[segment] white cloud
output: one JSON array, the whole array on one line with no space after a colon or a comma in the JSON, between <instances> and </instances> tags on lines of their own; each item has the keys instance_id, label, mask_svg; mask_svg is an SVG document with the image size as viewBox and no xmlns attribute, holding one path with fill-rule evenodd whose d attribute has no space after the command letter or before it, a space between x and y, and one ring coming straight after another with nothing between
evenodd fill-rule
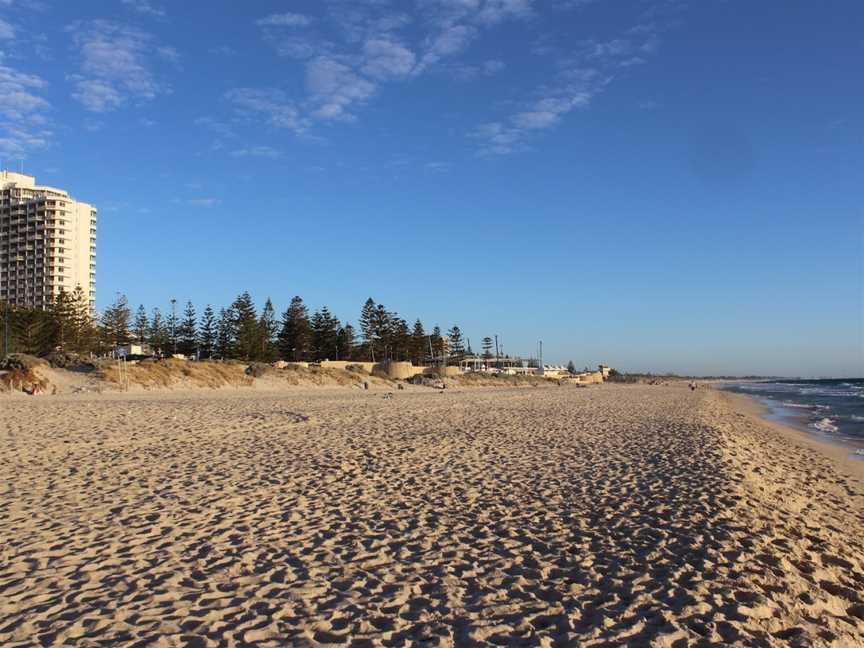
<instances>
[{"instance_id":1,"label":"white cloud","mask_svg":"<svg viewBox=\"0 0 864 648\"><path fill-rule=\"evenodd\" d=\"M480 77L490 77L495 75L506 68L506 64L502 61L493 59L477 64L463 64L455 63L442 67L443 71L450 74L458 80L463 81L470 81Z\"/></svg>"},{"instance_id":2,"label":"white cloud","mask_svg":"<svg viewBox=\"0 0 864 648\"><path fill-rule=\"evenodd\" d=\"M15 29L11 24L0 18L0 40L13 39L15 35Z\"/></svg>"},{"instance_id":3,"label":"white cloud","mask_svg":"<svg viewBox=\"0 0 864 648\"><path fill-rule=\"evenodd\" d=\"M153 52L163 59L176 60L177 54L173 48L159 46L148 33L105 20L95 20L88 23L75 23L66 29L72 33L72 39L80 60L80 74L68 75L75 87L73 95L86 109L95 112L106 112L118 108L129 99L149 100L170 91L170 86L156 78L151 60Z\"/></svg>"},{"instance_id":4,"label":"white cloud","mask_svg":"<svg viewBox=\"0 0 864 648\"><path fill-rule=\"evenodd\" d=\"M282 156L282 152L274 148L267 146L256 146L258 147L253 147L235 150L230 154L234 157L258 157L274 159L280 158Z\"/></svg>"},{"instance_id":5,"label":"white cloud","mask_svg":"<svg viewBox=\"0 0 864 648\"><path fill-rule=\"evenodd\" d=\"M409 75L412 71L416 62L416 58L413 52L399 43L391 40L383 39L373 39L367 41L364 46L365 63L361 69L363 73L373 78L381 80L388 78L403 77Z\"/></svg>"},{"instance_id":6,"label":"white cloud","mask_svg":"<svg viewBox=\"0 0 864 648\"><path fill-rule=\"evenodd\" d=\"M257 20L256 24L260 26L287 27L297 27L310 25L312 21L309 17L301 14L293 13L272 14L264 18Z\"/></svg>"},{"instance_id":7,"label":"white cloud","mask_svg":"<svg viewBox=\"0 0 864 648\"><path fill-rule=\"evenodd\" d=\"M438 173L448 171L450 168L450 164L446 162L428 162L423 165L425 170L431 173Z\"/></svg>"},{"instance_id":8,"label":"white cloud","mask_svg":"<svg viewBox=\"0 0 864 648\"><path fill-rule=\"evenodd\" d=\"M588 107L605 89L622 69L645 63L645 57L656 50L659 42L655 33L650 29L638 31L638 37L614 39L602 42L586 41L578 43L575 51L558 61L559 72L554 82L540 87L535 92L535 98L506 118L483 124L469 134L482 142L480 153L501 155L527 149L527 141L537 133L555 127L569 114L575 110Z\"/></svg>"},{"instance_id":9,"label":"white cloud","mask_svg":"<svg viewBox=\"0 0 864 648\"><path fill-rule=\"evenodd\" d=\"M212 207L220 205L223 201L221 199L210 197L200 198L190 199L185 201L188 205L200 207Z\"/></svg>"},{"instance_id":10,"label":"white cloud","mask_svg":"<svg viewBox=\"0 0 864 648\"><path fill-rule=\"evenodd\" d=\"M234 106L236 111L244 117L255 117L264 116L270 125L279 128L285 128L300 133L304 132L307 128L307 124L295 104L287 100L285 93L277 89L267 88L260 89L252 88L236 88L227 92L226 97Z\"/></svg>"},{"instance_id":11,"label":"white cloud","mask_svg":"<svg viewBox=\"0 0 864 648\"><path fill-rule=\"evenodd\" d=\"M45 148L49 145L52 134L48 127L48 114L51 108L50 103L37 93L47 87L46 81L37 76L23 73L0 64L0 155L7 157L25 157L29 152Z\"/></svg>"},{"instance_id":12,"label":"white cloud","mask_svg":"<svg viewBox=\"0 0 864 648\"><path fill-rule=\"evenodd\" d=\"M433 65L445 57L459 53L467 48L468 44L474 39L478 32L476 28L469 25L455 25L446 28L429 41L418 71L421 71L429 66Z\"/></svg>"},{"instance_id":13,"label":"white cloud","mask_svg":"<svg viewBox=\"0 0 864 648\"><path fill-rule=\"evenodd\" d=\"M121 106L124 101L123 95L112 84L98 80L88 80L78 76L73 76L69 78L75 82L75 88L71 96L84 106L86 110L93 112L108 112Z\"/></svg>"},{"instance_id":14,"label":"white cloud","mask_svg":"<svg viewBox=\"0 0 864 648\"><path fill-rule=\"evenodd\" d=\"M319 57L306 64L306 86L313 104L312 115L323 120L338 120L353 119L353 115L348 110L352 104L364 101L372 96L376 90L376 84L358 75L349 66L327 57Z\"/></svg>"},{"instance_id":15,"label":"white cloud","mask_svg":"<svg viewBox=\"0 0 864 648\"><path fill-rule=\"evenodd\" d=\"M532 0L486 0L482 8L476 15L476 21L485 24L494 24L505 20L509 18L524 18L532 15Z\"/></svg>"},{"instance_id":16,"label":"white cloud","mask_svg":"<svg viewBox=\"0 0 864 648\"><path fill-rule=\"evenodd\" d=\"M146 14L158 17L163 17L167 14L163 8L154 6L147 0L122 0L122 3L139 13Z\"/></svg>"},{"instance_id":17,"label":"white cloud","mask_svg":"<svg viewBox=\"0 0 864 648\"><path fill-rule=\"evenodd\" d=\"M236 134L232 128L227 124L208 116L202 116L194 120L194 124L226 138L236 137Z\"/></svg>"}]
</instances>

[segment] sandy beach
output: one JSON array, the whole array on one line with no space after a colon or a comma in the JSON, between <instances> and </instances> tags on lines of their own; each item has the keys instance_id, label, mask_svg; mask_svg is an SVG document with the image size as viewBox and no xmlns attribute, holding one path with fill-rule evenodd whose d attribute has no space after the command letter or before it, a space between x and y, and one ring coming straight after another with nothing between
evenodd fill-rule
<instances>
[{"instance_id":1,"label":"sandy beach","mask_svg":"<svg viewBox=\"0 0 864 648\"><path fill-rule=\"evenodd\" d=\"M386 400L381 393L352 390L218 391L10 398L0 402L0 646L318 646L623 646L864 646L864 484L860 467L758 419L739 398L704 388L606 385L594 388L559 387L404 391Z\"/></svg>"}]
</instances>

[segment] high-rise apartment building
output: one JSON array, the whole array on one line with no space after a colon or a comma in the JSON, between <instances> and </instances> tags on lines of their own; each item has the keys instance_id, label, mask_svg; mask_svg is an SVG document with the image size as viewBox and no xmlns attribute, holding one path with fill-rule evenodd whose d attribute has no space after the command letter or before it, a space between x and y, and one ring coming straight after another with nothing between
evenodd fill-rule
<instances>
[{"instance_id":1,"label":"high-rise apartment building","mask_svg":"<svg viewBox=\"0 0 864 648\"><path fill-rule=\"evenodd\" d=\"M46 309L61 290L71 292L79 285L89 300L91 311L95 306L96 234L96 209L91 205L75 201L63 190L37 185L34 177L7 171L0 171L0 300L16 306Z\"/></svg>"}]
</instances>

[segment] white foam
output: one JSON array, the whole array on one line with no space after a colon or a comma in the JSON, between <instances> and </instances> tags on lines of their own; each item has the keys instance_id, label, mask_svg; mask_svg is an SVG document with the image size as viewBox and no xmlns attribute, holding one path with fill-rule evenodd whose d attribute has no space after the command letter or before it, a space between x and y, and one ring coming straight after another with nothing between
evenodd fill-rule
<instances>
[{"instance_id":1,"label":"white foam","mask_svg":"<svg viewBox=\"0 0 864 648\"><path fill-rule=\"evenodd\" d=\"M839 429L834 423L831 419L826 417L815 423L813 425L814 428L824 433L835 433L839 431Z\"/></svg>"}]
</instances>

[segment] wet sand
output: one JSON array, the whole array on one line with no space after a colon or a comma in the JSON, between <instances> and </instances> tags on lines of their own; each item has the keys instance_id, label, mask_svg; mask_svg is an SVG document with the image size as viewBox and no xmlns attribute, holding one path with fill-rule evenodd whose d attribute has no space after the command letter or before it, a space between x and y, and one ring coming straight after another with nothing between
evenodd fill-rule
<instances>
[{"instance_id":1,"label":"wet sand","mask_svg":"<svg viewBox=\"0 0 864 648\"><path fill-rule=\"evenodd\" d=\"M241 646L245 645L444 646L500 645L553 646L863 645L864 638L864 488L860 478L823 452L757 419L726 393L677 387L607 386L585 389L567 387L396 392L392 399L359 391L240 391L11 399L0 402L0 646L63 645Z\"/></svg>"}]
</instances>

